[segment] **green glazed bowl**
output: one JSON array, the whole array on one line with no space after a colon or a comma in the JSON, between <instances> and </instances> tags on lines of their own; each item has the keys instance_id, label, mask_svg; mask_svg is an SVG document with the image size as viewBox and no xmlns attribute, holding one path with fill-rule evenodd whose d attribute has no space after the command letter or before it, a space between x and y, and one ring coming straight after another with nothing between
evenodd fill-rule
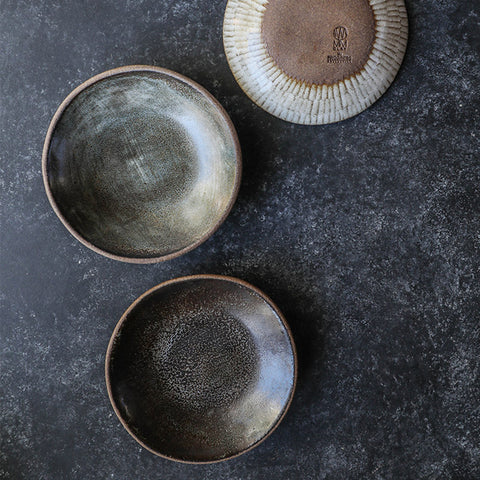
<instances>
[{"instance_id":1,"label":"green glazed bowl","mask_svg":"<svg viewBox=\"0 0 480 480\"><path fill-rule=\"evenodd\" d=\"M182 75L160 68L148 66L126 66L97 75L75 89L62 103L50 124L43 151L43 174L46 191L53 209L70 232L87 247L110 258L133 263L153 263L173 258L191 250L209 238L226 218L237 196L241 174L241 154L237 135L231 121L223 108L205 89Z\"/></svg>"}]
</instances>

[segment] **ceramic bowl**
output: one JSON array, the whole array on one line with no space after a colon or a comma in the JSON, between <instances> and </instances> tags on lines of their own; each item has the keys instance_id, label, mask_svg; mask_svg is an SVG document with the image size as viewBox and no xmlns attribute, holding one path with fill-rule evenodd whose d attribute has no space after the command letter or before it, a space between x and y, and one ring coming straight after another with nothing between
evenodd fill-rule
<instances>
[{"instance_id":1,"label":"ceramic bowl","mask_svg":"<svg viewBox=\"0 0 480 480\"><path fill-rule=\"evenodd\" d=\"M343 120L359 113L369 107L385 92L396 76L404 56L408 35L408 21L404 0L228 0L224 22L224 45L227 58L236 80L249 97L268 112L284 120L301 124L325 124Z\"/></svg>"},{"instance_id":2,"label":"ceramic bowl","mask_svg":"<svg viewBox=\"0 0 480 480\"><path fill-rule=\"evenodd\" d=\"M192 463L208 463L229 459L250 450L271 434L286 413L292 398L296 381L297 362L293 339L284 318L272 301L256 288L238 279L219 276L200 275L172 280L151 289L134 302L121 318L110 340L106 358L106 382L111 403L122 424L139 443L155 454L176 461Z\"/></svg>"},{"instance_id":3,"label":"ceramic bowl","mask_svg":"<svg viewBox=\"0 0 480 480\"><path fill-rule=\"evenodd\" d=\"M92 78L74 90L60 106L50 125L43 152L43 176L48 197L56 213L70 232L89 248L108 257L133 263L153 263L181 255L197 246L213 234L226 217L235 200L240 182L241 156L237 135L227 114L221 106L206 90L186 77L164 69L147 66L129 66L105 72Z\"/></svg>"}]
</instances>

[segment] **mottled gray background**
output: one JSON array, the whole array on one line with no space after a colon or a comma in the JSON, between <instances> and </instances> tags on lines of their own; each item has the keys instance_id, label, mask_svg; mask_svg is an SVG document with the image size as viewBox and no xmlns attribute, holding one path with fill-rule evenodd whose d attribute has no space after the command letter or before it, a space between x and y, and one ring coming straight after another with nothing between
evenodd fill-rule
<instances>
[{"instance_id":1,"label":"mottled gray background","mask_svg":"<svg viewBox=\"0 0 480 480\"><path fill-rule=\"evenodd\" d=\"M254 106L237 86L227 66L222 47L221 30L225 0L0 0L0 302L0 479L217 479L236 480L307 479L344 480L419 479L474 480L480 478L480 175L479 150L480 0L407 0L412 34L405 61L396 82L381 100L363 114L335 126L303 127L283 123ZM165 66L189 76L209 89L228 110L239 132L244 154L244 177L237 204L220 230L200 248L174 261L153 266L135 266L111 261L90 251L73 239L51 210L43 190L41 174L41 148L48 124L57 106L74 86L105 69L135 63ZM232 274L258 285L279 304L291 324L301 359L297 394L283 423L268 441L245 456L216 466L186 466L157 458L137 445L116 419L108 401L102 370L108 339L120 315L139 294L165 279L192 273Z\"/></svg>"}]
</instances>

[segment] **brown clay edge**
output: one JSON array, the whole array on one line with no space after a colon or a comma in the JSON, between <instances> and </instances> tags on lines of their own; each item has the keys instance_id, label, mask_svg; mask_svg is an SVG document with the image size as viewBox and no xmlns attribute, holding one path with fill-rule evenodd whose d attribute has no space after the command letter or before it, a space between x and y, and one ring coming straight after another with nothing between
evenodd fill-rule
<instances>
[{"instance_id":1,"label":"brown clay edge","mask_svg":"<svg viewBox=\"0 0 480 480\"><path fill-rule=\"evenodd\" d=\"M237 198L240 186L242 170L242 155L238 136L232 121L225 109L215 97L203 87L191 79L171 70L159 67L144 65L130 65L109 70L92 77L74 89L59 106L50 123L44 143L42 155L42 173L45 190L49 201L56 215L71 234L84 245L95 252L108 258L129 263L142 264L152 264L176 258L194 249L213 235L225 220L229 214ZM235 145L236 157L236 168L234 189L229 203L224 213L217 223L204 235L194 243L178 251L159 257L128 257L116 255L97 247L82 236L74 229L62 214L54 198L48 182L47 164L51 138L58 121L66 108L78 94L93 84L106 78L122 74L141 71L161 73L186 83L209 99L220 113L226 122Z\"/></svg>"},{"instance_id":2,"label":"brown clay edge","mask_svg":"<svg viewBox=\"0 0 480 480\"><path fill-rule=\"evenodd\" d=\"M112 406L118 418L123 426L132 437L144 448L157 456L180 463L187 464L210 464L223 462L240 456L252 450L266 440L277 428L285 416L291 404L297 384L298 366L298 360L297 353L292 333L288 324L284 316L274 302L264 293L256 287L247 282L234 277L228 276L209 274L199 274L188 276L180 277L163 282L145 292L134 301L123 314L117 324L113 332L108 345L105 361L105 377L108 395ZM288 400L282 412L271 429L259 440L246 449L234 455L216 460L204 461L190 461L179 459L162 454L152 449L145 444L134 434L122 417L116 405L112 392L109 371L109 366L114 342L120 329L129 313L146 297L152 293L162 288L172 284L193 280L201 280L203 279L211 279L231 282L242 286L253 291L265 301L276 313L288 335L292 351L294 363L294 372L290 395Z\"/></svg>"}]
</instances>

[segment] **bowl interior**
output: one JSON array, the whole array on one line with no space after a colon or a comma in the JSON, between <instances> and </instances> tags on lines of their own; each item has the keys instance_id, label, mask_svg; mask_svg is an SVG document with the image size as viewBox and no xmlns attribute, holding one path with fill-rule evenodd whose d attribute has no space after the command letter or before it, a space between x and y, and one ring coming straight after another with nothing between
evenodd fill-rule
<instances>
[{"instance_id":1,"label":"bowl interior","mask_svg":"<svg viewBox=\"0 0 480 480\"><path fill-rule=\"evenodd\" d=\"M137 440L155 453L174 459L193 462L208 462L221 460L242 453L264 438L279 422L291 399L295 380L295 356L289 333L275 309L256 291L236 282L215 278L186 280L161 286L144 297L124 316L113 336L107 357L107 380L112 402L123 424Z\"/></svg>"},{"instance_id":2,"label":"bowl interior","mask_svg":"<svg viewBox=\"0 0 480 480\"><path fill-rule=\"evenodd\" d=\"M154 258L174 254L199 242L211 233L222 220L236 192L238 154L235 135L222 109L207 95L192 85L165 72L149 71L133 71L109 76L86 87L71 99L52 130L46 164L46 175L52 198L68 226L87 242L109 254L131 258Z\"/></svg>"}]
</instances>

